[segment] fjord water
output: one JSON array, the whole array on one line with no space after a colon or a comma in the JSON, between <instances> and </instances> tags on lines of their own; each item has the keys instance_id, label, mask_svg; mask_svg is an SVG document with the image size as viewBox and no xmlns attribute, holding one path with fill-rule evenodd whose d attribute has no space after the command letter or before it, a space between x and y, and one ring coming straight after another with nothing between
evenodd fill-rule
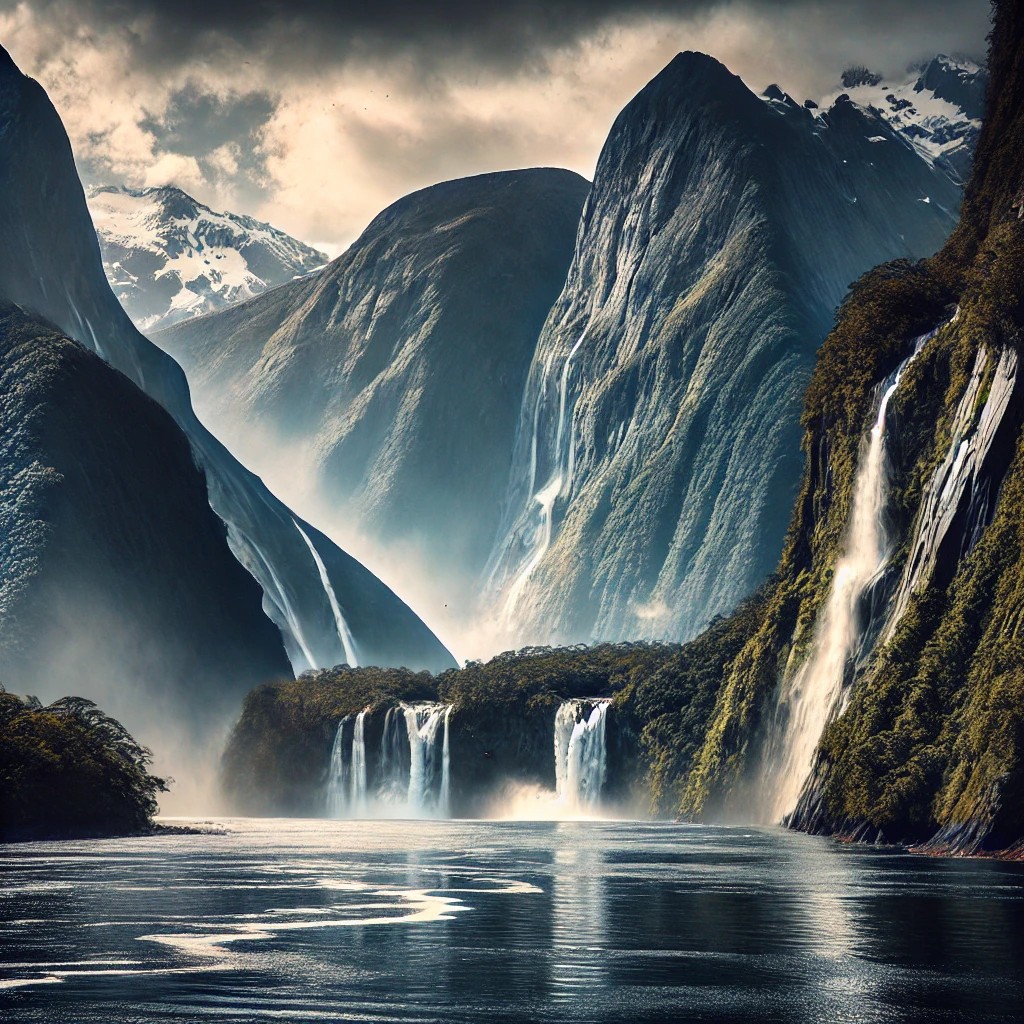
<instances>
[{"instance_id":1,"label":"fjord water","mask_svg":"<svg viewBox=\"0 0 1024 1024\"><path fill-rule=\"evenodd\" d=\"M988 861L935 859L844 844L779 830L604 821L579 822L338 821L229 819L222 834L7 846L3 852L4 885L0 892L0 1019L39 1022L215 1021L752 1021L1012 1021L1024 1016L1024 867Z\"/></svg>"}]
</instances>

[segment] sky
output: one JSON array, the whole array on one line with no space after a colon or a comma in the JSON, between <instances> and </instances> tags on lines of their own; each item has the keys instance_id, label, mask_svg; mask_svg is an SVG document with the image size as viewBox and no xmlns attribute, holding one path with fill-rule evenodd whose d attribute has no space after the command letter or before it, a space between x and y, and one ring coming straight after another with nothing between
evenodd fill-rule
<instances>
[{"instance_id":1,"label":"sky","mask_svg":"<svg viewBox=\"0 0 1024 1024\"><path fill-rule=\"evenodd\" d=\"M563 165L590 178L607 131L623 105L679 51L694 48L714 55L758 91L775 81L799 100L832 92L843 68L862 63L892 78L938 52L983 57L989 10L988 0L636 0L527 0L422 2L399 0L0 0L0 41L23 70L44 84L67 127L86 184L177 185L216 209L252 214L336 256L387 205L413 190L454 177L516 167Z\"/></svg>"}]
</instances>

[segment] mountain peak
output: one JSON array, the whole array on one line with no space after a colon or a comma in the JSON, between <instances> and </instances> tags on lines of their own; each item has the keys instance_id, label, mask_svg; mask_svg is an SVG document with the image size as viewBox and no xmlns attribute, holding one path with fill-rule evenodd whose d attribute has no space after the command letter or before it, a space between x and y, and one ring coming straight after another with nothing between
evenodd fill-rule
<instances>
[{"instance_id":1,"label":"mountain peak","mask_svg":"<svg viewBox=\"0 0 1024 1024\"><path fill-rule=\"evenodd\" d=\"M100 243L106 275L118 299L141 330L154 331L194 316L213 312L317 269L328 262L328 256L275 228L247 216L214 211L174 185L135 189L119 183L91 187L86 195Z\"/></svg>"}]
</instances>

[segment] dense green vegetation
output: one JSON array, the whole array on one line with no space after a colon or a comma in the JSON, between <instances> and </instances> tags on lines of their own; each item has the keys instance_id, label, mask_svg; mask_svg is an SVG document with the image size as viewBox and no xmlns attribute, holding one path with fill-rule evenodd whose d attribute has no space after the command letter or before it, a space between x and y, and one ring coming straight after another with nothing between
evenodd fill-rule
<instances>
[{"instance_id":1,"label":"dense green vegetation","mask_svg":"<svg viewBox=\"0 0 1024 1024\"><path fill-rule=\"evenodd\" d=\"M436 700L436 681L428 672L416 673L404 669L352 668L344 667L305 673L296 680L264 684L247 694L240 718L231 735L223 756L221 780L225 792L235 809L251 813L283 812L296 813L315 813L339 720L365 709L390 706L401 701Z\"/></svg>"},{"instance_id":2,"label":"dense green vegetation","mask_svg":"<svg viewBox=\"0 0 1024 1024\"><path fill-rule=\"evenodd\" d=\"M35 838L133 834L150 830L157 807L156 794L167 789L166 781L149 774L150 752L136 743L121 725L84 698L66 697L44 708L35 698L20 698L0 688L0 839Z\"/></svg>"},{"instance_id":3,"label":"dense green vegetation","mask_svg":"<svg viewBox=\"0 0 1024 1024\"><path fill-rule=\"evenodd\" d=\"M236 807L250 811L317 812L338 721L363 710L378 711L401 702L440 701L453 705L454 763L468 768L482 785L496 781L500 771L517 772L522 779L553 782L537 762L552 751L552 723L560 702L571 698L614 696L620 727L634 733L655 709L660 718L657 728L642 740L639 772L661 778L665 736L687 733L685 742L692 746L698 736L700 714L680 710L679 705L707 684L708 672L691 657L682 659L679 645L626 643L564 648L530 648L434 675L395 669L341 667L304 674L295 681L266 684L249 693L224 755L222 778L226 792ZM486 752L486 764L474 756Z\"/></svg>"}]
</instances>

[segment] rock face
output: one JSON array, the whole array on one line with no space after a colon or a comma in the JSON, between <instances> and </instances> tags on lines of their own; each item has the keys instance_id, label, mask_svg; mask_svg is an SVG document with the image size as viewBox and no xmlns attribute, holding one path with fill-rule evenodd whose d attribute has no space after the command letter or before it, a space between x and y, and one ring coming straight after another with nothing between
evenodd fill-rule
<instances>
[{"instance_id":1,"label":"rock face","mask_svg":"<svg viewBox=\"0 0 1024 1024\"><path fill-rule=\"evenodd\" d=\"M453 664L450 655L416 616L374 576L310 526L298 520L202 426L193 413L185 377L173 360L140 335L116 300L105 279L96 238L63 126L41 87L18 71L6 52L0 51L0 233L6 242L0 254L0 296L50 320L67 335L96 353L164 407L188 438L194 456L205 473L210 505L227 526L227 540L236 558L262 586L264 611L279 628L294 670L357 660L435 668Z\"/></svg>"},{"instance_id":2,"label":"rock face","mask_svg":"<svg viewBox=\"0 0 1024 1024\"><path fill-rule=\"evenodd\" d=\"M181 324L154 337L184 367L203 419L256 469L272 456L255 431L269 427L289 451L307 450L319 493L327 503L353 518L377 540L411 543L432 575L469 581L478 577L493 542L509 472L520 399L539 330L565 279L588 182L569 170L535 169L483 175L439 184L407 196L380 214L350 249L320 274L288 284L222 313Z\"/></svg>"},{"instance_id":3,"label":"rock face","mask_svg":"<svg viewBox=\"0 0 1024 1024\"><path fill-rule=\"evenodd\" d=\"M154 721L154 711L194 727L221 722L253 684L291 674L279 632L262 612L260 587L230 553L225 527L209 506L205 479L195 464L187 440L167 412L103 360L16 306L5 305L0 310L0 516L3 526L0 566L0 672L6 684L61 697L72 682L134 721Z\"/></svg>"},{"instance_id":4,"label":"rock face","mask_svg":"<svg viewBox=\"0 0 1024 1024\"><path fill-rule=\"evenodd\" d=\"M572 269L540 335L521 409L506 516L488 571L491 596L515 638L548 643L624 637L685 639L752 590L777 561L799 474L800 401L817 348L850 281L881 259L925 256L939 247L954 224L959 189L910 147L881 116L841 98L824 113L803 107L774 87L758 98L714 59L698 53L682 53L622 111L604 148L583 214Z\"/></svg>"},{"instance_id":5,"label":"rock face","mask_svg":"<svg viewBox=\"0 0 1024 1024\"><path fill-rule=\"evenodd\" d=\"M329 257L265 223L247 216L215 212L174 186L134 190L123 186L105 185L88 189L87 199L100 243L104 269L113 291L140 331L148 332L238 303L325 265Z\"/></svg>"}]
</instances>

